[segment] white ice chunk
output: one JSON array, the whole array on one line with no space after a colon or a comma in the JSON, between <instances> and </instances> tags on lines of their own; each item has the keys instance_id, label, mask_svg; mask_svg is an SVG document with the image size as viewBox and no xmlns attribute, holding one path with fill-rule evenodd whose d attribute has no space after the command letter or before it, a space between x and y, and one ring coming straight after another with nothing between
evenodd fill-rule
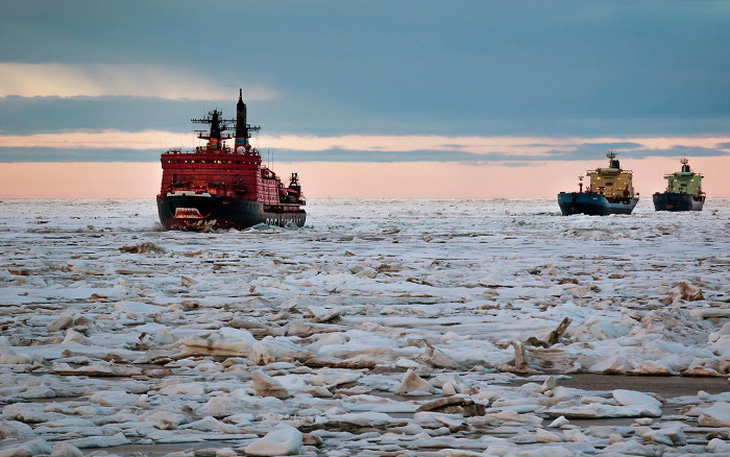
<instances>
[{"instance_id":1,"label":"white ice chunk","mask_svg":"<svg viewBox=\"0 0 730 457\"><path fill-rule=\"evenodd\" d=\"M395 422L401 422L384 413L370 411L372 412L366 412L348 413L336 416L329 417L330 422L344 423L364 427L380 427L389 425Z\"/></svg>"},{"instance_id":2,"label":"white ice chunk","mask_svg":"<svg viewBox=\"0 0 730 457\"><path fill-rule=\"evenodd\" d=\"M669 446L682 446L687 444L686 437L680 425L674 425L676 426L664 427L658 430L654 430L646 426L635 428L635 434L641 437L645 440L653 441L659 444L663 444Z\"/></svg>"},{"instance_id":3,"label":"white ice chunk","mask_svg":"<svg viewBox=\"0 0 730 457\"><path fill-rule=\"evenodd\" d=\"M0 336L0 364L28 364L32 363L31 357L22 354L18 354L14 349L9 342L6 337Z\"/></svg>"},{"instance_id":4,"label":"white ice chunk","mask_svg":"<svg viewBox=\"0 0 730 457\"><path fill-rule=\"evenodd\" d=\"M210 416L218 418L244 413L251 410L254 406L247 398L237 398L231 394L232 395L217 395L211 398L204 404L195 410L198 415L205 416ZM237 397L243 397L243 394L238 393Z\"/></svg>"},{"instance_id":5,"label":"white ice chunk","mask_svg":"<svg viewBox=\"0 0 730 457\"><path fill-rule=\"evenodd\" d=\"M140 302L126 301L115 304L114 309L118 311L124 312L131 315L138 314L144 314L142 315L162 313L169 311L167 307L152 305Z\"/></svg>"},{"instance_id":6,"label":"white ice chunk","mask_svg":"<svg viewBox=\"0 0 730 457\"><path fill-rule=\"evenodd\" d=\"M180 427L182 429L191 429L206 432L213 432L234 433L238 433L238 427L233 425L222 423L211 416L207 416L202 419L197 421L186 424Z\"/></svg>"},{"instance_id":7,"label":"white ice chunk","mask_svg":"<svg viewBox=\"0 0 730 457\"><path fill-rule=\"evenodd\" d=\"M45 411L44 404L32 403L16 403L4 407L2 411L2 417L7 418L14 419L21 422L30 423L38 423L51 421L65 418L65 416L61 413Z\"/></svg>"},{"instance_id":8,"label":"white ice chunk","mask_svg":"<svg viewBox=\"0 0 730 457\"><path fill-rule=\"evenodd\" d=\"M561 437L556 434L541 428L536 429L536 441L542 443L559 442L563 441Z\"/></svg>"},{"instance_id":9,"label":"white ice chunk","mask_svg":"<svg viewBox=\"0 0 730 457\"><path fill-rule=\"evenodd\" d=\"M425 393L434 393L434 387L425 380L419 377L413 370L409 369L405 374L400 384L396 390L396 393L404 395L420 394Z\"/></svg>"},{"instance_id":10,"label":"white ice chunk","mask_svg":"<svg viewBox=\"0 0 730 457\"><path fill-rule=\"evenodd\" d=\"M299 453L303 444L303 436L301 432L295 428L287 425L283 425L278 429L268 433L262 438L255 441L244 448L245 455L262 456L278 456L295 455Z\"/></svg>"},{"instance_id":11,"label":"white ice chunk","mask_svg":"<svg viewBox=\"0 0 730 457\"><path fill-rule=\"evenodd\" d=\"M620 404L625 406L646 405L658 407L661 407L661 402L655 398L647 394L640 392L622 389L617 389L612 392L613 398Z\"/></svg>"},{"instance_id":12,"label":"white ice chunk","mask_svg":"<svg viewBox=\"0 0 730 457\"><path fill-rule=\"evenodd\" d=\"M558 428L568 424L569 422L570 421L563 416L560 416L551 422L548 426L550 428Z\"/></svg>"},{"instance_id":13,"label":"white ice chunk","mask_svg":"<svg viewBox=\"0 0 730 457\"><path fill-rule=\"evenodd\" d=\"M461 426L464 422L464 417L460 414L451 414L428 411L423 411L415 413L414 418L415 423L422 427L432 428L433 429L445 426L451 428L455 428Z\"/></svg>"},{"instance_id":14,"label":"white ice chunk","mask_svg":"<svg viewBox=\"0 0 730 457\"><path fill-rule=\"evenodd\" d=\"M50 454L52 451L50 444L43 439L38 438L24 443L12 443L5 445L0 445L0 457L28 457L43 454Z\"/></svg>"},{"instance_id":15,"label":"white ice chunk","mask_svg":"<svg viewBox=\"0 0 730 457\"><path fill-rule=\"evenodd\" d=\"M257 341L252 347L249 357L258 364L263 365L270 364L277 361L289 359L306 355L307 351L285 338L276 338L269 336L260 341Z\"/></svg>"},{"instance_id":16,"label":"white ice chunk","mask_svg":"<svg viewBox=\"0 0 730 457\"><path fill-rule=\"evenodd\" d=\"M600 453L598 454L621 455L653 457L657 455L652 447L643 445L633 440L623 440L611 444L597 453Z\"/></svg>"},{"instance_id":17,"label":"white ice chunk","mask_svg":"<svg viewBox=\"0 0 730 457\"><path fill-rule=\"evenodd\" d=\"M73 320L72 314L69 312L63 312L50 324L47 326L48 332L53 332L66 329L72 324Z\"/></svg>"},{"instance_id":18,"label":"white ice chunk","mask_svg":"<svg viewBox=\"0 0 730 457\"><path fill-rule=\"evenodd\" d=\"M173 430L190 420L185 415L170 411L158 410L153 412L144 414L140 417L150 421L155 422L157 428L164 430Z\"/></svg>"},{"instance_id":19,"label":"white ice chunk","mask_svg":"<svg viewBox=\"0 0 730 457\"><path fill-rule=\"evenodd\" d=\"M553 407L545 411L553 415L562 415L568 418L599 418L603 417L607 418L616 417L660 417L662 413L661 408L655 405L644 404L640 405L621 406L617 406L595 403L586 405L563 407Z\"/></svg>"},{"instance_id":20,"label":"white ice chunk","mask_svg":"<svg viewBox=\"0 0 730 457\"><path fill-rule=\"evenodd\" d=\"M703 410L702 411L698 419L699 425L713 427L730 427L730 403L724 402L717 402L710 407Z\"/></svg>"},{"instance_id":21,"label":"white ice chunk","mask_svg":"<svg viewBox=\"0 0 730 457\"><path fill-rule=\"evenodd\" d=\"M82 449L91 448L103 448L120 446L129 444L132 442L122 433L120 432L114 435L94 436L74 439L66 441L69 444Z\"/></svg>"},{"instance_id":22,"label":"white ice chunk","mask_svg":"<svg viewBox=\"0 0 730 457\"><path fill-rule=\"evenodd\" d=\"M257 396L272 396L280 399L284 399L290 396L289 392L275 379L265 373L261 370L257 370L252 373L252 382Z\"/></svg>"},{"instance_id":23,"label":"white ice chunk","mask_svg":"<svg viewBox=\"0 0 730 457\"><path fill-rule=\"evenodd\" d=\"M133 406L139 398L137 395L131 394L125 391L104 391L102 392L98 392L92 395L89 399L90 402L98 404L102 406L121 407Z\"/></svg>"},{"instance_id":24,"label":"white ice chunk","mask_svg":"<svg viewBox=\"0 0 730 457\"><path fill-rule=\"evenodd\" d=\"M442 389L444 395L451 396L455 395L457 393L455 389L450 383L447 382L443 384Z\"/></svg>"},{"instance_id":25,"label":"white ice chunk","mask_svg":"<svg viewBox=\"0 0 730 457\"><path fill-rule=\"evenodd\" d=\"M202 395L205 391L203 383L186 383L182 382L180 383L176 383L170 384L165 386L160 389L160 393L164 395L171 396L185 396L185 397Z\"/></svg>"},{"instance_id":26,"label":"white ice chunk","mask_svg":"<svg viewBox=\"0 0 730 457\"><path fill-rule=\"evenodd\" d=\"M730 443L726 442L719 438L713 438L708 442L707 447L707 452L726 455L730 454Z\"/></svg>"},{"instance_id":27,"label":"white ice chunk","mask_svg":"<svg viewBox=\"0 0 730 457\"><path fill-rule=\"evenodd\" d=\"M224 327L209 335L206 339L190 338L186 338L181 341L184 346L181 356L197 354L201 352L205 354L227 356L240 356L247 357L257 340L246 330Z\"/></svg>"},{"instance_id":28,"label":"white ice chunk","mask_svg":"<svg viewBox=\"0 0 730 457\"><path fill-rule=\"evenodd\" d=\"M65 442L61 442L56 444L53 448L52 452L50 456L53 457L83 457L83 452L77 447Z\"/></svg>"}]
</instances>

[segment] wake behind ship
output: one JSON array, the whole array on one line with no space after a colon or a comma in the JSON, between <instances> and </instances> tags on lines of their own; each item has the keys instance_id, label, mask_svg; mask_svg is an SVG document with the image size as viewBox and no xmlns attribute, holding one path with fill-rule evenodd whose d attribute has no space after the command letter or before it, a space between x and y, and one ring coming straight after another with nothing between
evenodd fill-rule
<instances>
[{"instance_id":1,"label":"wake behind ship","mask_svg":"<svg viewBox=\"0 0 730 457\"><path fill-rule=\"evenodd\" d=\"M231 228L242 229L259 224L282 226L294 225L302 227L306 220L306 213L302 207L306 204L297 175L292 173L289 185L285 187L280 178L271 170L261 164L260 152L249 143L250 131L259 131L260 127L247 124L247 110L240 90L236 119L223 119L221 111L213 110L203 119L192 119L193 123L210 124L209 130L196 130L198 138L208 140L205 147L196 147L194 151L184 152L178 149L171 149L161 155L163 173L160 193L157 197L158 212L162 225L169 230L189 230L200 231L219 228ZM235 138L233 149L226 146L224 141ZM236 134L224 133L229 130L234 130Z\"/></svg>"},{"instance_id":2,"label":"wake behind ship","mask_svg":"<svg viewBox=\"0 0 730 457\"><path fill-rule=\"evenodd\" d=\"M631 214L639 199L639 194L634 192L631 171L621 169L619 160L616 160L616 154L611 151L606 155L609 159L609 167L592 170L585 173L590 179L590 185L583 192L583 176L580 177L579 192L560 192L558 196L559 206L563 215L581 214L594 215Z\"/></svg>"}]
</instances>

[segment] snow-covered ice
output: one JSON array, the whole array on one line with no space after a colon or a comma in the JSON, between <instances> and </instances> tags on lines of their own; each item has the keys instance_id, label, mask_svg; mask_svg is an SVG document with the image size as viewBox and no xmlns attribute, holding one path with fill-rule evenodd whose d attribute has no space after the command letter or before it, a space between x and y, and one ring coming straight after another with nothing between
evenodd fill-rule
<instances>
[{"instance_id":1,"label":"snow-covered ice","mask_svg":"<svg viewBox=\"0 0 730 457\"><path fill-rule=\"evenodd\" d=\"M160 231L154 201L62 201L8 200L0 203L5 216L0 224L0 455L78 455L101 447L110 454L295 455L581 455L624 454L642 455L721 454L730 448L727 388L730 360L730 200L709 198L702 213L655 213L645 198L632 216L562 217L553 198L533 200L324 200L309 202L307 227L296 230L262 227L202 234ZM701 389L680 393L632 389L631 378L619 377L608 387L568 387L566 375L578 378L587 374L704 376Z\"/></svg>"}]
</instances>

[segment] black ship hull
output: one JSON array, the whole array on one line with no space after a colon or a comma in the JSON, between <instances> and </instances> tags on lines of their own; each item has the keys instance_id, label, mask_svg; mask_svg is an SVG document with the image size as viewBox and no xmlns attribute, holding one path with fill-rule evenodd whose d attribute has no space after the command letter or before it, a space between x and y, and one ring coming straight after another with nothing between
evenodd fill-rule
<instances>
[{"instance_id":1,"label":"black ship hull","mask_svg":"<svg viewBox=\"0 0 730 457\"><path fill-rule=\"evenodd\" d=\"M169 195L157 197L158 214L163 227L168 230L203 231L214 229L244 229L259 224L263 224L282 227L289 226L304 226L306 219L306 213L298 204L266 205L260 202L223 197L204 193L204 194Z\"/></svg>"},{"instance_id":2,"label":"black ship hull","mask_svg":"<svg viewBox=\"0 0 730 457\"><path fill-rule=\"evenodd\" d=\"M701 211L705 200L705 195L695 196L687 194L664 192L666 193L655 193L653 196L653 200L656 211Z\"/></svg>"},{"instance_id":3,"label":"black ship hull","mask_svg":"<svg viewBox=\"0 0 730 457\"><path fill-rule=\"evenodd\" d=\"M573 192L567 193L561 192L558 196L558 201L562 215L584 214L589 215L631 214L639 199L637 197L616 202L610 202L605 196L594 193L589 193Z\"/></svg>"}]
</instances>

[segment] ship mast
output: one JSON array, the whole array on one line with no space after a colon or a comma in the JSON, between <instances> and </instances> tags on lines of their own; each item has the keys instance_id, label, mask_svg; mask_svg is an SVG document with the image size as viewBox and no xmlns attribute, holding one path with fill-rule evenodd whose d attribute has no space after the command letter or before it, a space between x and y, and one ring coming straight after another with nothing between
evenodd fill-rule
<instances>
[{"instance_id":1,"label":"ship mast","mask_svg":"<svg viewBox=\"0 0 730 457\"><path fill-rule=\"evenodd\" d=\"M684 158L682 159L681 160L682 168L682 172L687 172L687 173L691 172L691 169L689 165L688 164L688 159Z\"/></svg>"},{"instance_id":2,"label":"ship mast","mask_svg":"<svg viewBox=\"0 0 730 457\"><path fill-rule=\"evenodd\" d=\"M260 130L261 126L253 126L247 123L247 109L242 97L242 90L239 88L239 99L236 108L236 119L224 119L222 112L216 109L209 112L206 117L198 119L191 119L191 122L198 124L210 124L210 130L195 130L199 139L203 139L208 140L207 145L207 150L220 151L224 149L224 141L235 137L235 151L241 153L248 152L252 149L248 140L251 136L251 132ZM236 134L226 133L223 132L234 130Z\"/></svg>"},{"instance_id":3,"label":"ship mast","mask_svg":"<svg viewBox=\"0 0 730 457\"><path fill-rule=\"evenodd\" d=\"M607 154L607 158L609 158L609 167L615 169L620 169L620 162L617 160L615 160L616 156L615 152L614 154L612 147Z\"/></svg>"},{"instance_id":4,"label":"ship mast","mask_svg":"<svg viewBox=\"0 0 730 457\"><path fill-rule=\"evenodd\" d=\"M235 120L231 119L222 119L222 113L216 109L209 112L207 117L199 119L191 119L191 122L198 124L210 124L210 129L208 133L206 130L195 130L199 139L204 139L208 140L207 147L208 150L221 150L223 146L223 141L233 137L229 134L224 132L229 129L228 123L235 123Z\"/></svg>"},{"instance_id":5,"label":"ship mast","mask_svg":"<svg viewBox=\"0 0 730 457\"><path fill-rule=\"evenodd\" d=\"M250 148L248 140L251 136L250 132L254 131L258 131L262 128L259 126L253 126L247 123L247 108L242 98L242 89L239 89L239 99L237 103L237 111L235 135L235 149L237 152L239 147L243 147L247 152Z\"/></svg>"}]
</instances>

